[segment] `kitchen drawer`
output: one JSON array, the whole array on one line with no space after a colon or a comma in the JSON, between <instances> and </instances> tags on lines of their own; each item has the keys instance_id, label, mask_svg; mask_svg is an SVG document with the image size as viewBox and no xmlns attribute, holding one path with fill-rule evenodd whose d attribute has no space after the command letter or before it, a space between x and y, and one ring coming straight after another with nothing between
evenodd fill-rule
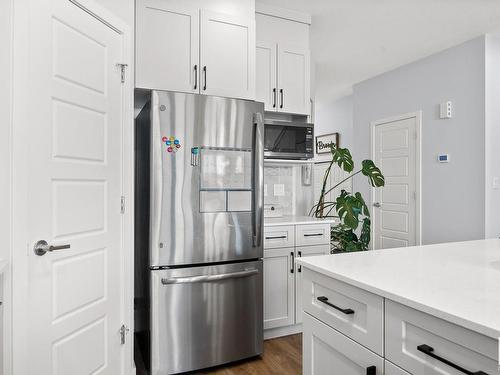
<instances>
[{"instance_id":1,"label":"kitchen drawer","mask_svg":"<svg viewBox=\"0 0 500 375\"><path fill-rule=\"evenodd\" d=\"M382 297L376 295L323 275L304 267L302 271L304 280L302 294L304 311L370 349L383 357L384 301Z\"/></svg>"},{"instance_id":2,"label":"kitchen drawer","mask_svg":"<svg viewBox=\"0 0 500 375\"><path fill-rule=\"evenodd\" d=\"M386 299L386 320L385 325L386 345L386 358L412 374L440 375L447 374L497 374L498 360L498 341L430 315ZM459 370L451 365L459 366L465 370ZM449 361L448 365L445 361Z\"/></svg>"},{"instance_id":3,"label":"kitchen drawer","mask_svg":"<svg viewBox=\"0 0 500 375\"><path fill-rule=\"evenodd\" d=\"M384 360L374 353L316 319L308 314L304 314L303 333L303 375L329 375L333 374L344 375L380 375L384 374Z\"/></svg>"},{"instance_id":4,"label":"kitchen drawer","mask_svg":"<svg viewBox=\"0 0 500 375\"><path fill-rule=\"evenodd\" d=\"M397 366L386 360L385 361L384 363L385 375L412 375Z\"/></svg>"},{"instance_id":5,"label":"kitchen drawer","mask_svg":"<svg viewBox=\"0 0 500 375\"><path fill-rule=\"evenodd\" d=\"M294 224L289 226L280 226L264 227L264 248L272 248L295 247L295 228Z\"/></svg>"},{"instance_id":6,"label":"kitchen drawer","mask_svg":"<svg viewBox=\"0 0 500 375\"><path fill-rule=\"evenodd\" d=\"M305 225L296 225L296 231L295 235L296 237L295 242L296 246L302 246L315 245L326 244L330 243L330 224L309 224Z\"/></svg>"}]
</instances>

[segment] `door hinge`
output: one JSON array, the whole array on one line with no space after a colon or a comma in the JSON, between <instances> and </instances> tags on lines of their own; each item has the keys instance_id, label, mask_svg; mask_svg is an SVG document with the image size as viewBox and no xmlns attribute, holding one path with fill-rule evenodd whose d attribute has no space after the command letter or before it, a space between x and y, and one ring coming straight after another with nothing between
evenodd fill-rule
<instances>
[{"instance_id":1,"label":"door hinge","mask_svg":"<svg viewBox=\"0 0 500 375\"><path fill-rule=\"evenodd\" d=\"M414 135L414 139L417 140L418 138L418 134L415 130Z\"/></svg>"},{"instance_id":2,"label":"door hinge","mask_svg":"<svg viewBox=\"0 0 500 375\"><path fill-rule=\"evenodd\" d=\"M413 193L413 199L416 200L417 200L417 193L415 190Z\"/></svg>"},{"instance_id":3,"label":"door hinge","mask_svg":"<svg viewBox=\"0 0 500 375\"><path fill-rule=\"evenodd\" d=\"M128 64L122 63L117 63L116 66L120 68L121 74L121 83L124 83L125 81L125 70L128 66Z\"/></svg>"},{"instance_id":4,"label":"door hinge","mask_svg":"<svg viewBox=\"0 0 500 375\"><path fill-rule=\"evenodd\" d=\"M120 210L121 214L124 214L125 212L125 196L121 196L120 203Z\"/></svg>"},{"instance_id":5,"label":"door hinge","mask_svg":"<svg viewBox=\"0 0 500 375\"><path fill-rule=\"evenodd\" d=\"M126 336L129 331L129 329L126 325L122 324L121 328L120 326L120 331L121 343L123 346L126 342Z\"/></svg>"}]
</instances>

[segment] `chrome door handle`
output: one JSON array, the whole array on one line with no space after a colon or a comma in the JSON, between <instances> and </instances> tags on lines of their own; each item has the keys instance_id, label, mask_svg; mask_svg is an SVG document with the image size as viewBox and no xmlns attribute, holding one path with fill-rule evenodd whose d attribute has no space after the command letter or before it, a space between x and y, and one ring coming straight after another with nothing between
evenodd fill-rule
<instances>
[{"instance_id":1,"label":"chrome door handle","mask_svg":"<svg viewBox=\"0 0 500 375\"><path fill-rule=\"evenodd\" d=\"M59 250L68 249L72 246L70 244L54 246L55 245L50 245L44 240L39 240L34 246L34 253L39 256L41 256L45 255L45 253L54 251Z\"/></svg>"},{"instance_id":2,"label":"chrome door handle","mask_svg":"<svg viewBox=\"0 0 500 375\"><path fill-rule=\"evenodd\" d=\"M382 205L378 202L375 202L374 204L373 202L373 206L377 208L380 208L381 206Z\"/></svg>"}]
</instances>

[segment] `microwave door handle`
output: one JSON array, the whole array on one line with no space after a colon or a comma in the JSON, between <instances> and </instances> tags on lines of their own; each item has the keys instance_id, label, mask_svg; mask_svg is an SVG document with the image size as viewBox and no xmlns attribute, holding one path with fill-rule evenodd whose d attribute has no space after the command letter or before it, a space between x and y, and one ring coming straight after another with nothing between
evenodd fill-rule
<instances>
[{"instance_id":1,"label":"microwave door handle","mask_svg":"<svg viewBox=\"0 0 500 375\"><path fill-rule=\"evenodd\" d=\"M253 186L253 223L252 227L253 233L253 247L261 247L262 235L263 199L263 175L264 147L264 126L262 113L259 112L254 114L253 119L254 124L253 137Z\"/></svg>"}]
</instances>

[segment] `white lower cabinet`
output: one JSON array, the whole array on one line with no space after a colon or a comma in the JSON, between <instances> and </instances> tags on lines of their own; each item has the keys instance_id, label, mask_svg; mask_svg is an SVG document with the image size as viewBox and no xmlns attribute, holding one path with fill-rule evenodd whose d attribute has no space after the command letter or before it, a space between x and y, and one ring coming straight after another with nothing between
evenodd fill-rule
<instances>
[{"instance_id":1,"label":"white lower cabinet","mask_svg":"<svg viewBox=\"0 0 500 375\"><path fill-rule=\"evenodd\" d=\"M286 326L294 324L295 315L294 286L294 265L293 261L294 253L294 247L286 248L268 249L264 250L264 325L264 329L268 329Z\"/></svg>"},{"instance_id":2,"label":"white lower cabinet","mask_svg":"<svg viewBox=\"0 0 500 375\"><path fill-rule=\"evenodd\" d=\"M296 311L295 316L295 323L297 324L302 323L303 307L302 296L303 292L302 291L303 284L302 267L297 265L297 272L295 278L295 307ZM319 255L323 255L330 254L330 244L323 245L300 247L296 247L296 254L297 258Z\"/></svg>"},{"instance_id":3,"label":"white lower cabinet","mask_svg":"<svg viewBox=\"0 0 500 375\"><path fill-rule=\"evenodd\" d=\"M334 374L343 375L380 375L384 374L384 359L337 331L316 319L305 312L303 319L303 375L330 375Z\"/></svg>"},{"instance_id":4,"label":"white lower cabinet","mask_svg":"<svg viewBox=\"0 0 500 375\"><path fill-rule=\"evenodd\" d=\"M385 375L409 375L411 374L407 372L397 366L386 360L385 361L385 366L384 371L385 369Z\"/></svg>"}]
</instances>

